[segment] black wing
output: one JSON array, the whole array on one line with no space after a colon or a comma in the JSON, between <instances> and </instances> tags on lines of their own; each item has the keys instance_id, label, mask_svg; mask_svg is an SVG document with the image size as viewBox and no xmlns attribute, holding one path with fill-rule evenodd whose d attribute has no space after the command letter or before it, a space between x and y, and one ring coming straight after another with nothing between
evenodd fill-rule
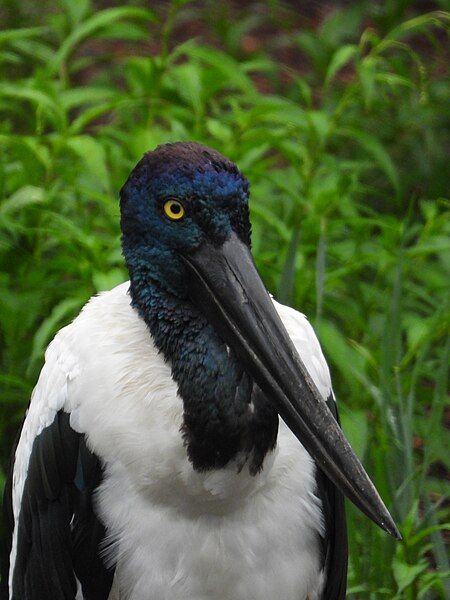
<instances>
[{"instance_id":1,"label":"black wing","mask_svg":"<svg viewBox=\"0 0 450 600\"><path fill-rule=\"evenodd\" d=\"M323 568L326 576L326 580L321 600L344 600L346 596L348 556L348 544L344 496L326 476L318 468L316 477L318 492L322 502L322 508L325 521L325 537L322 541L322 548ZM338 422L339 421L337 406L331 393L326 403Z\"/></svg>"},{"instance_id":2,"label":"black wing","mask_svg":"<svg viewBox=\"0 0 450 600\"><path fill-rule=\"evenodd\" d=\"M77 578L81 585L85 600L107 600L112 583L114 571L105 567L100 555L101 543L105 536L104 527L96 517L92 504L92 494L101 482L102 468L99 460L86 446L84 436L75 432L70 426L70 415L61 411L56 414L53 423L44 429L35 439L29 461L28 472L23 492L20 514L17 526L17 550L15 564L10 566L13 571L11 600L40 600L47 598L54 600L74 600L77 592ZM5 489L4 508L7 531L11 533L14 525L11 507L12 469ZM8 600L8 564L4 565L2 575L1 600ZM5 545L11 548L11 537Z\"/></svg>"},{"instance_id":3,"label":"black wing","mask_svg":"<svg viewBox=\"0 0 450 600\"><path fill-rule=\"evenodd\" d=\"M2 511L2 516L0 544L1 548L0 561L0 600L8 600L9 596L8 586L9 568L9 559L11 550L13 525L14 521L13 515L12 496L12 487L15 458L15 454L22 430L23 423L16 436L11 453L7 472L7 476L4 489Z\"/></svg>"}]
</instances>

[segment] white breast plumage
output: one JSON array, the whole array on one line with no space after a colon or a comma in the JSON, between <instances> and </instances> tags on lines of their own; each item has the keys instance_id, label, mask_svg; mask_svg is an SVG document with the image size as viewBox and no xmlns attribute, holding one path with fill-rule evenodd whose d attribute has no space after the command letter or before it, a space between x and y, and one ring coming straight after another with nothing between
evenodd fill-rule
<instances>
[{"instance_id":1,"label":"white breast plumage","mask_svg":"<svg viewBox=\"0 0 450 600\"><path fill-rule=\"evenodd\" d=\"M223 470L196 473L187 458L180 434L182 406L170 368L154 345L147 327L130 305L127 282L112 290L92 299L73 323L59 332L46 352L46 362L34 392L16 455L13 497L14 518L17 523L32 441L43 428L50 424L59 409L69 412L71 428L86 435L88 447L105 463L105 476L97 494L97 507L108 531L107 557L118 561L111 598L186 600L248 600L317 598L322 584L319 555L319 535L323 530L320 501L315 497L314 462L288 428L281 421L276 451L267 457L262 472L252 477L245 466L239 473L234 463ZM329 372L316 337L306 318L294 310L274 303L303 361L323 397L327 398L331 390ZM14 531L11 565L15 561L16 535Z\"/></svg>"}]
</instances>

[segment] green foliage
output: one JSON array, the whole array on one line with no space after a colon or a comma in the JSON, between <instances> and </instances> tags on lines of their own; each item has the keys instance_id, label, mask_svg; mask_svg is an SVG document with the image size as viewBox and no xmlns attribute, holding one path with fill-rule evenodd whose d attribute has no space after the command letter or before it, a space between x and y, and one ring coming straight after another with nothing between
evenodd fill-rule
<instances>
[{"instance_id":1,"label":"green foliage","mask_svg":"<svg viewBox=\"0 0 450 600\"><path fill-rule=\"evenodd\" d=\"M215 9L214 45L195 38L177 43L177 27L214 9L215 4L173 3L161 19L144 7L130 6L94 11L89 1L62 1L44 25L17 14L11 29L0 32L0 363L0 432L4 473L8 450L43 362L45 347L59 328L70 321L90 296L127 278L120 252L117 193L141 153L162 142L192 139L209 144L235 160L251 181L254 254L269 290L309 315L318 332L331 366L345 430L399 524L405 541L396 544L350 507L351 563L349 577L349 598L444 598L449 565L444 543L448 478L435 476L449 469L448 437L443 424L449 360L449 220L447 160L444 150L447 88L441 76L448 13L416 14L413 2L355 3L353 7L333 11L314 30L290 26L277 2L267 2L267 12L255 12L233 22L224 7ZM265 26L278 28L281 33L258 52L244 52L242 37ZM274 59L281 47L298 53L309 66L305 74ZM261 81L270 83L268 94L260 92Z\"/></svg>"}]
</instances>

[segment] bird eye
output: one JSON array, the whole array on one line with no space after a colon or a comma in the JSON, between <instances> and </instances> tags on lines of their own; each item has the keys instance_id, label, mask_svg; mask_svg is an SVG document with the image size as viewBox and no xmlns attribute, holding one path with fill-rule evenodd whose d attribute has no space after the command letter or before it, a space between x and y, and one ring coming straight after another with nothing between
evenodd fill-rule
<instances>
[{"instance_id":1,"label":"bird eye","mask_svg":"<svg viewBox=\"0 0 450 600\"><path fill-rule=\"evenodd\" d=\"M172 220L179 220L183 218L185 214L185 210L183 206L180 202L176 200L171 199L164 202L164 212L167 217Z\"/></svg>"}]
</instances>

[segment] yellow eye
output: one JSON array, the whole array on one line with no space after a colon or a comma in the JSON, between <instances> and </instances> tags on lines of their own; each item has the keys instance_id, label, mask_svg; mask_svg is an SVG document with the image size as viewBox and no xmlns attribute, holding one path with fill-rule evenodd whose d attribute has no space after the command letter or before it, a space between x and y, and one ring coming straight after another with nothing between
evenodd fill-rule
<instances>
[{"instance_id":1,"label":"yellow eye","mask_svg":"<svg viewBox=\"0 0 450 600\"><path fill-rule=\"evenodd\" d=\"M167 217L172 220L179 220L183 218L185 214L185 210L183 206L180 202L176 200L170 199L165 202L164 207L164 212Z\"/></svg>"}]
</instances>

